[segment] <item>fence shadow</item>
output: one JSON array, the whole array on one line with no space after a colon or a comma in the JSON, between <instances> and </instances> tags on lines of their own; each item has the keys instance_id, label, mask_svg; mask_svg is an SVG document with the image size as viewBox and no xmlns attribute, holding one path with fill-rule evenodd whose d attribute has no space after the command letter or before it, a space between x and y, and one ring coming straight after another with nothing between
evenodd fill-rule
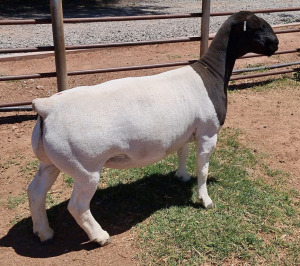
<instances>
[{"instance_id":1,"label":"fence shadow","mask_svg":"<svg viewBox=\"0 0 300 266\"><path fill-rule=\"evenodd\" d=\"M173 172L166 175L160 175L158 174L147 176L137 181L127 184L122 184L97 191L91 203L91 210L95 218L100 222L101 226L113 236L126 231L144 220L156 211L174 206L193 206L199 209L201 205L192 201L193 187L197 178L193 178L188 183L182 183L176 179ZM96 244L89 242L87 237L83 230L78 226L67 210L67 200L53 207L47 211L51 227L55 230L54 244L45 246L41 245L37 238L33 236L31 218L29 217L20 221L9 230L8 234L0 239L0 246L5 247L11 247L20 255L28 257L36 257L43 258L59 256L61 254L83 249L90 250L98 247ZM209 182L216 182L213 178Z\"/></svg>"},{"instance_id":2,"label":"fence shadow","mask_svg":"<svg viewBox=\"0 0 300 266\"><path fill-rule=\"evenodd\" d=\"M249 82L238 84L233 84L229 85L228 90L233 91L237 90L250 89L257 86L262 86L267 85L275 81L272 79L268 79L268 80L253 82Z\"/></svg>"},{"instance_id":3,"label":"fence shadow","mask_svg":"<svg viewBox=\"0 0 300 266\"><path fill-rule=\"evenodd\" d=\"M145 6L142 7L138 5L138 1L134 1L134 3L123 3L119 0L84 0L86 1L78 0L63 0L63 10L65 18L74 17L79 18L86 17L119 16L146 15L164 14L167 6L162 7L152 6L151 2ZM34 0L30 1L18 0L1 0L0 7L0 17L14 19L27 19L48 18L50 15L50 0Z\"/></svg>"},{"instance_id":4,"label":"fence shadow","mask_svg":"<svg viewBox=\"0 0 300 266\"><path fill-rule=\"evenodd\" d=\"M23 115L19 115L20 114L16 115L12 115L0 117L0 125L5 124L18 124L22 122L34 120L38 119L36 114L34 115L29 114Z\"/></svg>"}]
</instances>

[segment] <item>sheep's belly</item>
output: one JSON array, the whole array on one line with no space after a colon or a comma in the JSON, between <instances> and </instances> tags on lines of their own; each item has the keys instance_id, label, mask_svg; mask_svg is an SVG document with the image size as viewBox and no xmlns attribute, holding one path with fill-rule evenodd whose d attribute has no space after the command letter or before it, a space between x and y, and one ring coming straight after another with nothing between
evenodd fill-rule
<instances>
[{"instance_id":1,"label":"sheep's belly","mask_svg":"<svg viewBox=\"0 0 300 266\"><path fill-rule=\"evenodd\" d=\"M159 161L169 154L168 152L160 152L158 153L150 153L146 155L140 156L138 156L130 154L119 154L113 157L112 157L107 161L106 162L104 166L108 168L119 169L125 169L138 167L142 167L153 164Z\"/></svg>"},{"instance_id":2,"label":"sheep's belly","mask_svg":"<svg viewBox=\"0 0 300 266\"><path fill-rule=\"evenodd\" d=\"M120 154L111 158L106 162L104 166L108 168L117 169L126 169L130 168L141 167L145 166L150 165L157 162L163 158L165 156L160 156L157 158L152 158L154 157L149 158L149 157L138 160L132 158L124 154Z\"/></svg>"}]
</instances>

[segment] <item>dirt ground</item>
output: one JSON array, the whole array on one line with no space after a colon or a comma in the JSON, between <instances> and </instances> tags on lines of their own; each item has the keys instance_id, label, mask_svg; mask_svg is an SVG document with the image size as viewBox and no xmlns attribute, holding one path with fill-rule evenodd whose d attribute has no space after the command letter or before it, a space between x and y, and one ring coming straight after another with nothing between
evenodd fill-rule
<instances>
[{"instance_id":1,"label":"dirt ground","mask_svg":"<svg viewBox=\"0 0 300 266\"><path fill-rule=\"evenodd\" d=\"M117 229L108 224L108 231L112 233L113 243L103 248L97 248L89 242L84 233L74 222L66 209L67 200L70 196L71 190L66 184L61 176L54 185L50 193L60 204L54 208L61 208L54 226L56 233L55 245L43 246L38 242L30 231L30 217L28 205L25 195L26 189L34 174L37 166L30 164L35 158L31 148L30 139L35 120L35 112L11 112L0 114L1 151L0 156L1 169L0 204L0 260L2 265L69 265L130 265L137 264L135 257L137 252L135 232L125 225ZM259 92L251 89L256 82L268 80L270 78L260 78L235 82L234 87L239 91L229 94L229 106L227 119L224 127L232 127L242 129L241 139L244 144L261 154L265 154L265 163L274 169L280 169L291 174L287 185L300 192L300 164L299 159L300 137L300 111L299 107L300 95L300 88L295 89L291 86L283 89L274 89ZM67 58L68 70L77 70L180 61L197 59L199 52L199 43L157 45L128 48L116 48L84 52L68 53ZM5 82L1 82L0 91L0 103L31 100L36 97L50 96L56 92L56 80L53 78ZM10 75L40 73L54 71L54 58L51 54L35 59L24 59L16 61L0 60L0 75ZM69 87L97 84L111 79L129 76L137 76L148 75L165 71L165 69L136 71L78 76L69 77ZM295 61L299 60L299 54L295 54L238 60L237 67L243 67L265 63L275 64L280 62ZM299 33L280 35L280 50L299 48ZM18 199L21 203L14 207L8 205L13 203L13 199Z\"/></svg>"}]
</instances>

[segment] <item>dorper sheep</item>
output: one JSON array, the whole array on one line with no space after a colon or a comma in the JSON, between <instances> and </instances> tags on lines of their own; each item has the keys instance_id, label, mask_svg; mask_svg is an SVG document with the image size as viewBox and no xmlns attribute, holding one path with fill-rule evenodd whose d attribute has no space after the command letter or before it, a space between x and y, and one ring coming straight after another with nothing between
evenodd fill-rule
<instances>
[{"instance_id":1,"label":"dorper sheep","mask_svg":"<svg viewBox=\"0 0 300 266\"><path fill-rule=\"evenodd\" d=\"M218 133L225 120L227 108L227 87L236 59L250 52L271 56L278 48L278 40L271 27L266 21L249 12L241 11L231 16L221 27L206 53L202 58L192 65L165 72L157 75L114 80L93 86L78 87L54 95L48 98L34 99L33 107L39 115L33 131L32 140L33 150L40 162L39 169L28 189L28 194L33 224L33 230L42 242L52 240L54 231L49 227L45 206L46 195L61 170L74 178L74 189L68 205L68 209L77 222L87 234L90 240L102 246L110 242L110 235L101 228L90 212L90 202L96 190L102 167L123 169L134 167L140 167L155 163L176 150L179 157L179 166L176 176L184 181L188 181L190 177L186 169L185 163L188 156L188 142L197 142L197 174L198 182L197 195L207 209L213 207L213 203L208 194L206 185L210 155L216 145Z\"/></svg>"}]
</instances>

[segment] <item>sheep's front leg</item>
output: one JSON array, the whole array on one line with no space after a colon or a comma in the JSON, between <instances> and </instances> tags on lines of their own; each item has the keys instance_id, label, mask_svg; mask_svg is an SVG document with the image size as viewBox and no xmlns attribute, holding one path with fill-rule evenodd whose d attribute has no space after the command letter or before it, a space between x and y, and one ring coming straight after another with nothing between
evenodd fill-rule
<instances>
[{"instance_id":1,"label":"sheep's front leg","mask_svg":"<svg viewBox=\"0 0 300 266\"><path fill-rule=\"evenodd\" d=\"M179 164L178 169L176 173L177 178L185 182L189 181L191 178L187 171L186 166L186 161L189 155L189 151L188 144L185 145L177 151L178 158L179 160Z\"/></svg>"},{"instance_id":2,"label":"sheep's front leg","mask_svg":"<svg viewBox=\"0 0 300 266\"><path fill-rule=\"evenodd\" d=\"M217 134L216 134L211 137L203 136L201 141L199 143L198 141L197 154L197 177L198 181L197 196L202 202L205 208L212 208L215 206L214 205L211 199L208 194L207 187L207 183L209 164L209 160L210 156L216 145L217 141Z\"/></svg>"},{"instance_id":3,"label":"sheep's front leg","mask_svg":"<svg viewBox=\"0 0 300 266\"><path fill-rule=\"evenodd\" d=\"M95 173L94 175L77 178L74 178L74 187L71 198L68 205L68 209L78 224L87 234L90 240L95 242L102 246L103 246L111 242L110 236L107 232L103 230L99 224L94 218L91 213L90 208L90 202L96 190L99 179L99 173Z\"/></svg>"},{"instance_id":4,"label":"sheep's front leg","mask_svg":"<svg viewBox=\"0 0 300 266\"><path fill-rule=\"evenodd\" d=\"M211 208L215 207L211 199L208 194L207 187L207 183L206 185L208 175L209 161L210 154L200 154L200 152L197 156L197 177L198 181L197 196L202 202L205 208Z\"/></svg>"}]
</instances>

